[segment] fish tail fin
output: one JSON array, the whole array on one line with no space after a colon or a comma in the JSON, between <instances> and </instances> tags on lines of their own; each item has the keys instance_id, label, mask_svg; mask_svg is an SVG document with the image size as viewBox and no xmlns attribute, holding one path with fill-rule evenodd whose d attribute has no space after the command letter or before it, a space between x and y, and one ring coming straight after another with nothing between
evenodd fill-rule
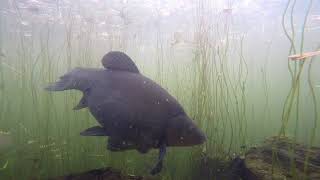
<instances>
[{"instance_id":1,"label":"fish tail fin","mask_svg":"<svg viewBox=\"0 0 320 180\"><path fill-rule=\"evenodd\" d=\"M58 81L54 83L52 83L45 87L44 89L48 91L61 91L69 89L67 84L68 83L62 80L61 80L59 81Z\"/></svg>"},{"instance_id":2,"label":"fish tail fin","mask_svg":"<svg viewBox=\"0 0 320 180\"><path fill-rule=\"evenodd\" d=\"M80 68L75 68L70 71L62 76L60 78L58 81L48 85L48 86L44 88L45 90L50 91L62 91L67 90L74 89L78 90L83 91L88 88L86 87L88 86L87 75L88 73L86 69Z\"/></svg>"}]
</instances>

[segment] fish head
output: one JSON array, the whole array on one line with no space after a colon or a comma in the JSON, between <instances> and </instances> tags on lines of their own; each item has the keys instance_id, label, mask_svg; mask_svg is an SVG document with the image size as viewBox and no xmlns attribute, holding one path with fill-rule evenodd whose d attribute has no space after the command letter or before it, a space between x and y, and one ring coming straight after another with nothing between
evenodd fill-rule
<instances>
[{"instance_id":1,"label":"fish head","mask_svg":"<svg viewBox=\"0 0 320 180\"><path fill-rule=\"evenodd\" d=\"M173 118L168 121L168 126L166 130L166 134L167 142L168 146L188 146L199 145L205 142L206 140L206 136L187 115L183 114L184 115L180 115Z\"/></svg>"}]
</instances>

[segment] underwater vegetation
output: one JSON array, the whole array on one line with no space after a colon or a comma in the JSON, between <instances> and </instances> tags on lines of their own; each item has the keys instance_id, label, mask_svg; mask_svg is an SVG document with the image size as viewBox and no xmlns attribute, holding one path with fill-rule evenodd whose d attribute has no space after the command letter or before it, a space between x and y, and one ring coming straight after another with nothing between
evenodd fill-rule
<instances>
[{"instance_id":1,"label":"underwater vegetation","mask_svg":"<svg viewBox=\"0 0 320 180\"><path fill-rule=\"evenodd\" d=\"M158 84L179 102L194 124L203 131L207 139L202 145L189 147L168 147L162 171L154 177L161 179L199 179L199 173L210 167L210 158L225 163L244 156L270 136L278 138L289 137L292 141L285 149L290 161L285 166L285 173L294 179L301 178L299 173L304 171L303 179L308 179L309 165L315 162L314 152L306 150L305 156L297 162L294 155L295 149L302 146L310 149L314 146L320 147L319 115L320 75L317 69L320 65L319 53L320 21L320 2L312 0L294 0L220 1L198 0L182 1L176 0L148 1L58 0L54 1L36 0L2 0L0 4L0 179L45 179L110 167L117 169L126 174L146 176L153 167L159 154L156 149L142 155L136 151L111 152L107 150L106 137L92 137L79 135L83 130L99 125L86 106L87 97L78 91L65 91L58 93L48 93L44 89L49 82L54 82L62 75L77 67L88 69L102 68L100 61L104 54L110 51L122 51L130 56L139 72ZM268 150L272 170L283 156L274 147ZM220 165L213 162L212 169L219 170ZM145 112L143 116L153 116Z\"/></svg>"}]
</instances>

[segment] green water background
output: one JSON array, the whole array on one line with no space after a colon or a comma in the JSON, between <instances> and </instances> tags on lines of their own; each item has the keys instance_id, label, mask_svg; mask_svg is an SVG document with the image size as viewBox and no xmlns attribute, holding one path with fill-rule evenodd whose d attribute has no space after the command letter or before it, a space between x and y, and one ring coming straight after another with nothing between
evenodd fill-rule
<instances>
[{"instance_id":1,"label":"green water background","mask_svg":"<svg viewBox=\"0 0 320 180\"><path fill-rule=\"evenodd\" d=\"M182 33L176 29L166 26L160 17L150 27L136 28L133 20L129 21L116 31L106 29L108 36L101 37L100 28L96 23L77 15L93 17L96 13L93 7L77 4L64 7L65 14L61 17L62 21L49 20L41 22L42 18L30 17L27 27L24 22L29 14L18 8L20 1L1 1L1 8L7 12L0 15L0 45L2 54L0 61L0 131L2 136L11 136L13 145L0 150L0 179L18 179L45 178L109 166L120 169L130 174L146 175L156 160L157 150L142 156L134 151L113 153L106 150L107 139L102 137L80 137L79 132L97 124L87 109L76 111L71 110L81 98L81 93L76 91L49 93L42 89L45 85L56 80L67 71L77 66L102 68L100 60L105 53L111 50L119 50L127 52L136 63L142 73L159 83L181 102L186 111L209 137L207 143L199 147L169 148L164 169L160 176L164 179L190 179L200 166L200 158L205 154L211 157L226 159L242 154L245 150L262 142L267 137L277 135L287 119L283 119L284 106L290 90L294 85L288 67L288 63L298 72L300 67L302 71L299 81L299 93L292 97L293 103L284 134L304 144L320 145L320 133L316 133L313 139L312 134L319 131L315 114L319 110L319 106L315 109L314 100L318 100L320 95L320 70L320 57L306 60L303 67L287 59L288 55L295 53L290 49L291 43L285 35L281 22L283 18L290 36L297 47L296 53L300 53L300 46L303 42L302 52L313 51L319 46L320 30L303 30L303 19L307 14L310 20L311 15L307 12L308 4L302 6L291 15L290 11L282 18L285 6L276 12L275 20L263 19L263 30L260 25L249 29L243 19L253 18L250 14L237 17L232 14L209 11L217 5L208 1L196 1L191 12L192 19L188 19L188 28ZM315 1L311 7L310 14L319 12L319 2ZM178 35L183 35L184 43L176 43ZM288 1L290 10L294 5L295 1ZM290 23L292 16L295 20L294 27ZM310 74L307 68L312 61ZM311 78L311 89L307 76ZM79 10L78 14L72 13Z\"/></svg>"}]
</instances>

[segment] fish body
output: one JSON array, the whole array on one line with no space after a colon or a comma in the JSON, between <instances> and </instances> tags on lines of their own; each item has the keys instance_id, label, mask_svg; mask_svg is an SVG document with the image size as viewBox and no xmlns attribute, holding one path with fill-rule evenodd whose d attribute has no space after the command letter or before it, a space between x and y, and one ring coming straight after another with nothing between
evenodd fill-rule
<instances>
[{"instance_id":1,"label":"fish body","mask_svg":"<svg viewBox=\"0 0 320 180\"><path fill-rule=\"evenodd\" d=\"M121 52L110 52L101 60L105 69L83 68L76 68L62 76L59 81L48 86L46 89L50 91L59 91L71 89L76 89L83 92L83 96L79 104L75 107L87 107L98 122L100 126L90 128L82 132L81 135L96 136L109 136L107 148L112 151L121 151L135 149L141 153L145 153L154 148L159 148L159 161L156 166L152 171L152 175L161 171L163 157L168 146L189 146L201 144L206 140L204 133L193 123L177 100L158 84L140 73L138 69L130 58L125 54Z\"/></svg>"}]
</instances>

